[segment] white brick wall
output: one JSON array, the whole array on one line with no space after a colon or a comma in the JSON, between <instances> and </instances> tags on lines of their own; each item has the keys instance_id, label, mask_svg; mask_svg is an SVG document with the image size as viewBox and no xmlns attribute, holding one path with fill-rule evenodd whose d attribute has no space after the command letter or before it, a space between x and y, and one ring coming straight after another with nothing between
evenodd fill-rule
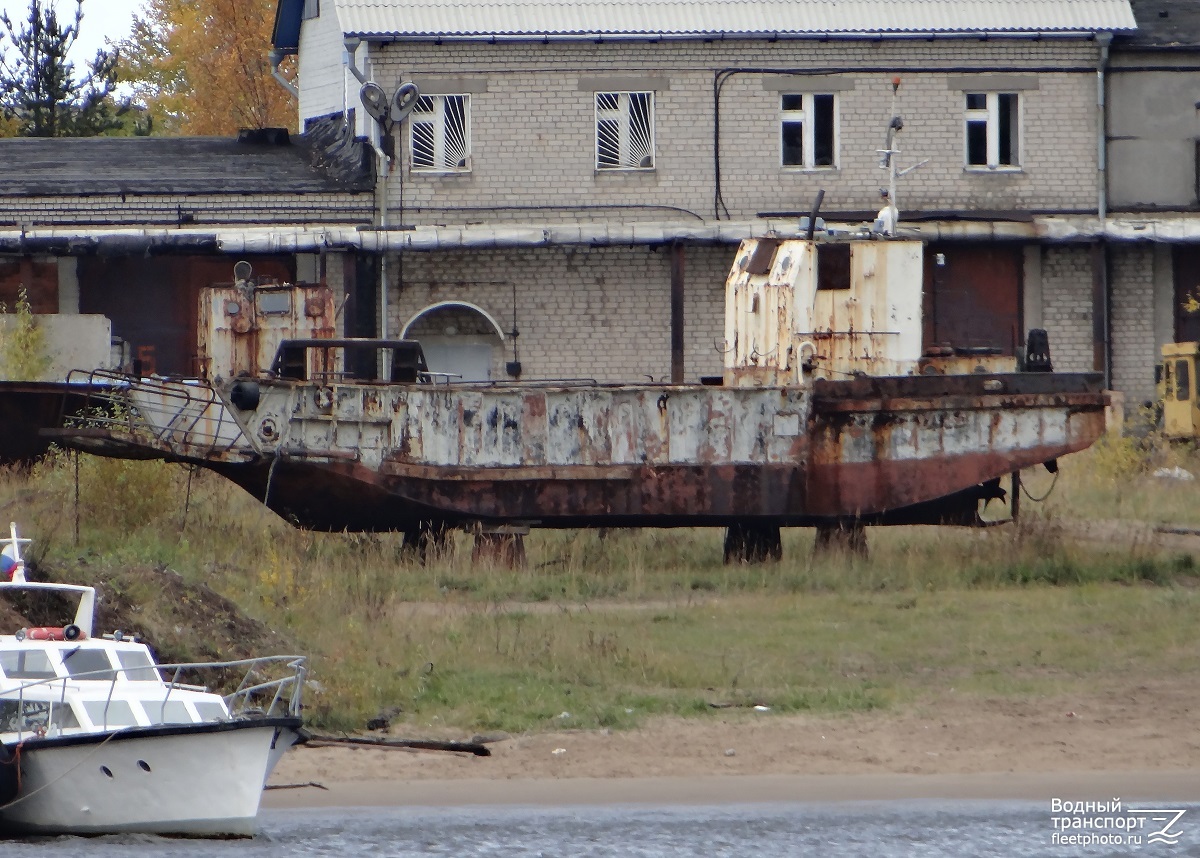
<instances>
[{"instance_id":1,"label":"white brick wall","mask_svg":"<svg viewBox=\"0 0 1200 858\"><path fill-rule=\"evenodd\" d=\"M1094 353L1093 347L1092 279L1090 249L1086 246L1048 246L1043 249L1042 267L1043 321L1049 336L1052 360L1056 371L1069 372L1093 372Z\"/></svg>"},{"instance_id":2,"label":"white brick wall","mask_svg":"<svg viewBox=\"0 0 1200 858\"><path fill-rule=\"evenodd\" d=\"M851 88L840 92L840 170L807 172L783 171L779 153L779 94L763 87L780 72L733 72L722 87L720 99L722 193L730 218L745 218L766 210L807 210L818 189L825 188L827 210L873 210L879 207L878 188L887 181L877 156L891 112L891 80L895 72L904 78L898 108L905 119L902 165L929 157L931 163L902 181L901 209L988 209L1077 210L1095 208L1095 46L1086 42L951 41L907 42L837 42L602 44L395 44L382 50L373 66L381 84L390 91L403 79L440 74L486 81L487 92L472 93L472 172L453 175L410 174L403 181L404 219L415 223L458 223L471 220L568 218L577 213L560 209L549 213L470 211L471 207L616 205L673 206L706 217L714 216L714 74L743 67L806 71L808 81L830 69L842 71L837 80ZM656 169L651 172L596 172L593 165L594 123L592 92L580 89L580 79L598 75L665 77L670 85L656 96ZM950 88L950 68L956 76L968 71L1020 73L1036 79L1037 88L1021 91L1023 170L1013 173L966 172L963 165L963 91ZM594 211L593 219L663 219L663 210ZM400 182L392 182L392 205L400 204Z\"/></svg>"},{"instance_id":3,"label":"white brick wall","mask_svg":"<svg viewBox=\"0 0 1200 858\"><path fill-rule=\"evenodd\" d=\"M1154 398L1154 366L1161 358L1156 349L1153 321L1154 293L1154 249L1152 244L1123 244L1110 246L1110 274L1113 387L1125 393L1127 409L1133 409Z\"/></svg>"},{"instance_id":4,"label":"white brick wall","mask_svg":"<svg viewBox=\"0 0 1200 858\"><path fill-rule=\"evenodd\" d=\"M573 247L404 254L402 286L396 257L390 257L389 329L398 335L408 321L428 306L443 301L465 301L480 307L496 319L507 335L513 320L513 283L516 287L518 343L524 378L586 377L608 382L670 379L670 253L667 248L629 247L593 248ZM702 375L719 374L722 361L716 345L723 332L723 284L736 247L688 248L685 266L685 379L694 382ZM512 341L506 340L503 353L493 357L493 378L503 378L503 362L511 359Z\"/></svg>"}]
</instances>

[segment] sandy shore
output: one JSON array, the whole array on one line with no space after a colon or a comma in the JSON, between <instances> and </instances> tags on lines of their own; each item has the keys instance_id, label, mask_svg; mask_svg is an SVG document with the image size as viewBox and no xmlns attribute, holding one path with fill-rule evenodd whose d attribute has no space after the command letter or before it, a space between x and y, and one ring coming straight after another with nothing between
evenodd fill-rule
<instances>
[{"instance_id":1,"label":"sandy shore","mask_svg":"<svg viewBox=\"0 0 1200 858\"><path fill-rule=\"evenodd\" d=\"M769 712L729 711L696 720L658 719L635 731L570 731L511 737L490 744L494 756L364 748L299 748L287 754L271 780L272 785L321 783L325 788L271 790L265 797L266 807L411 805L683 803L950 798L1049 800L1053 798L1200 801L1200 741L1194 714L1200 710L1200 692L1181 680L1120 689L1098 689L1084 696L1031 700L983 700L952 695L906 710L831 716L781 716ZM408 738L466 739L471 737L408 724L393 731Z\"/></svg>"}]
</instances>

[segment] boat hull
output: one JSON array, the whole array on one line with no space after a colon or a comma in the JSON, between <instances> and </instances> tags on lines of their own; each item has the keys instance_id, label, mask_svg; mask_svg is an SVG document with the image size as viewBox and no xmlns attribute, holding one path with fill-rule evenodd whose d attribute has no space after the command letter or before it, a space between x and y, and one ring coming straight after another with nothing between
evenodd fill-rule
<instances>
[{"instance_id":1,"label":"boat hull","mask_svg":"<svg viewBox=\"0 0 1200 858\"><path fill-rule=\"evenodd\" d=\"M45 834L90 835L127 832L179 836L253 836L264 782L282 755L300 737L300 720L291 717L129 729L114 732L28 740L17 751L21 775L19 795L0 809L0 835Z\"/></svg>"},{"instance_id":2,"label":"boat hull","mask_svg":"<svg viewBox=\"0 0 1200 858\"><path fill-rule=\"evenodd\" d=\"M207 466L238 484L288 521L310 529L362 531L414 530L429 526L518 523L534 527L711 526L752 523L777 526L815 526L850 521L866 524L977 524L978 500L1001 496L996 481L1010 473L1085 449L1104 433L1107 398L1099 375L1038 373L972 374L817 380L809 387L758 388L698 385L451 386L261 382L250 409L204 400L203 419L179 419L197 396L192 388L186 408L156 405L180 394L138 390L138 412L172 417L131 436L109 427L70 431L62 442L105 455L164 458Z\"/></svg>"}]
</instances>

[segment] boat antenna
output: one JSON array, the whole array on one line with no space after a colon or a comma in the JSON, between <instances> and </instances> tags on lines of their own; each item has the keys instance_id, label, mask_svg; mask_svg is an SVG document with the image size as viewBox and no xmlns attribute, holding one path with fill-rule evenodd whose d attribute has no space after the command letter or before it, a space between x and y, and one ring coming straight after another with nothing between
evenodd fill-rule
<instances>
[{"instance_id":1,"label":"boat antenna","mask_svg":"<svg viewBox=\"0 0 1200 858\"><path fill-rule=\"evenodd\" d=\"M898 169L898 155L902 152L898 147L898 133L904 129L904 122L898 111L898 94L901 84L901 78L898 74L892 78L892 115L887 128L884 148L876 151L880 156L880 167L888 171L888 186L879 190L886 202L872 226L872 232L883 235L895 235L899 216L897 204L897 179L928 163L929 158L902 170Z\"/></svg>"}]
</instances>

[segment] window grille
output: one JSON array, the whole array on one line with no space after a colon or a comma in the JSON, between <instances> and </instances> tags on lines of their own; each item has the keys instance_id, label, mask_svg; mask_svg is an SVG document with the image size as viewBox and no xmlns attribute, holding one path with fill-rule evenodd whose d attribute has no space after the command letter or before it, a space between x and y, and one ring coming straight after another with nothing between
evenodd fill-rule
<instances>
[{"instance_id":1,"label":"window grille","mask_svg":"<svg viewBox=\"0 0 1200 858\"><path fill-rule=\"evenodd\" d=\"M417 171L450 172L465 172L470 170L469 95L435 95L420 97L410 116L410 127L412 162L413 169Z\"/></svg>"},{"instance_id":2,"label":"window grille","mask_svg":"<svg viewBox=\"0 0 1200 858\"><path fill-rule=\"evenodd\" d=\"M654 92L595 93L596 142L596 170L654 170Z\"/></svg>"}]
</instances>

